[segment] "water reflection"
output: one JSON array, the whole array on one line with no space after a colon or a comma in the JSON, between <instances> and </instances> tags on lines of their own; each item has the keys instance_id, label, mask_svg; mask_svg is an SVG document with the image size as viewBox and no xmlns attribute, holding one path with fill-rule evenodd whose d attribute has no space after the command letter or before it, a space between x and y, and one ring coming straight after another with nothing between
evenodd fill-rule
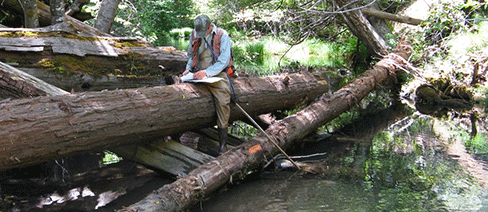
<instances>
[{"instance_id":1,"label":"water reflection","mask_svg":"<svg viewBox=\"0 0 488 212\"><path fill-rule=\"evenodd\" d=\"M471 169L476 166L479 173L487 173L486 161L478 160L483 157L475 157L464 148L464 142L470 139L470 120L451 119L443 120L424 115L406 108L393 106L385 110L366 116L345 127L338 133L317 142L299 147L301 154L310 154L320 152L327 152L321 157L313 160L307 159L306 167L317 173L299 172L287 169L278 172L271 170L265 171L258 177L239 185L235 185L227 191L217 194L210 200L194 208L193 211L488 211L488 191L482 182L488 178L488 174L473 175ZM449 130L439 128L444 125L449 126ZM466 165L459 161L470 161ZM300 164L306 161L298 160ZM457 146L455 140L459 141Z\"/></svg>"},{"instance_id":2,"label":"water reflection","mask_svg":"<svg viewBox=\"0 0 488 212\"><path fill-rule=\"evenodd\" d=\"M53 193L44 198L44 197L40 198L40 199L39 203L35 206L38 208L43 208L43 206L55 204L61 204L68 201L74 201L80 198L90 197L94 197L96 195L87 187L83 187L85 188L74 188L68 191L65 195L61 195L56 191Z\"/></svg>"}]
</instances>

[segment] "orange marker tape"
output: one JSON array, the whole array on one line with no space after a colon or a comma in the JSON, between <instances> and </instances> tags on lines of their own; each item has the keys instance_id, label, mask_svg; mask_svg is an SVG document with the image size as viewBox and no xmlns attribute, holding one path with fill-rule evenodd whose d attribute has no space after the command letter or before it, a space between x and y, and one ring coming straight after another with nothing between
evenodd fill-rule
<instances>
[{"instance_id":1,"label":"orange marker tape","mask_svg":"<svg viewBox=\"0 0 488 212\"><path fill-rule=\"evenodd\" d=\"M262 148L260 144L257 144L253 146L248 149L249 153L253 154L257 152L262 150Z\"/></svg>"}]
</instances>

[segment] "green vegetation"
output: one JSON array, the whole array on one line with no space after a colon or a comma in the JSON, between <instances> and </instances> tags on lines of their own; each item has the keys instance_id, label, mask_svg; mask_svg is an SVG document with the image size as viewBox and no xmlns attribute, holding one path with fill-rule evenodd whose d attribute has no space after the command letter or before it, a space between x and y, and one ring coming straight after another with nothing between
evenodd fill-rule
<instances>
[{"instance_id":1,"label":"green vegetation","mask_svg":"<svg viewBox=\"0 0 488 212\"><path fill-rule=\"evenodd\" d=\"M488 153L488 145L487 140L488 142L488 137L486 134L478 133L473 137L468 140L467 139L466 146L470 152L477 154L484 154Z\"/></svg>"},{"instance_id":2,"label":"green vegetation","mask_svg":"<svg viewBox=\"0 0 488 212\"><path fill-rule=\"evenodd\" d=\"M111 164L116 163L122 160L123 159L115 154L115 153L105 150L104 152L104 156L101 162L102 163L101 166L105 166Z\"/></svg>"},{"instance_id":3,"label":"green vegetation","mask_svg":"<svg viewBox=\"0 0 488 212\"><path fill-rule=\"evenodd\" d=\"M150 1L121 1L120 9L113 27L115 34L122 36L138 36L157 46L170 45L185 51L188 47L188 38L192 28L193 17L200 13L206 13L219 26L228 31L233 43L232 51L238 74L254 76L269 75L282 72L296 72L304 70L319 71L328 76L341 78L339 82L341 86L372 65L370 56L366 49L348 29L339 15L329 15L304 10L308 5L300 1L257 1L253 0L239 1L217 0L208 1L174 0L162 0ZM445 78L455 85L461 85L474 94L474 102L488 104L486 96L488 89L481 84L470 86L474 64L486 64L488 43L488 23L484 21L488 16L488 7L486 2L469 0L467 1L442 1L438 4L433 4L427 19L422 25L416 28L399 29L394 24L390 24L394 33L386 35L385 40L393 47L400 38L405 38L412 42L413 56L409 59L418 70L409 70L417 73L401 75L402 95L411 95L421 80L431 82L439 78ZM366 109L378 109L387 107L393 98L385 93L371 93L356 109L342 115L322 128L321 130L332 131L345 125L354 118L362 115ZM415 1L382 0L377 2L381 8L388 12L396 13ZM486 137L483 131L480 136L472 138L465 144L475 152L479 151L484 152L484 148L479 141ZM314 10L334 11L336 8L328 1L323 1L315 5ZM59 72L64 72L74 69L61 66L55 61L44 64ZM93 1L85 10L96 14L100 1ZM346 69L354 73L349 76L338 76L338 69ZM451 118L460 114L451 113L443 118ZM131 69L135 72L143 69L134 65ZM475 112L483 117L486 109ZM133 44L119 43L121 47ZM316 24L313 20L321 20L320 24ZM249 131L243 128L242 132Z\"/></svg>"},{"instance_id":4,"label":"green vegetation","mask_svg":"<svg viewBox=\"0 0 488 212\"><path fill-rule=\"evenodd\" d=\"M280 72L299 71L299 67L326 67L337 68L353 63L354 58L365 58L369 57L365 47L361 45L357 46L357 39L348 32L343 25L322 28L318 31L316 36L307 37L300 37L302 32L295 32L297 28L308 23L295 23L291 21L283 21L290 18L301 3L296 1L240 1L214 0L209 2L203 1L179 0L159 0L155 1L138 1L134 2L126 1L120 3L119 10L113 26L114 33L121 36L141 37L157 46L173 45L180 50L186 51L188 44L188 37L192 28L193 17L202 12L209 15L217 25L227 30L232 37L235 62L240 74L255 75L267 75ZM98 13L99 1L93 1L84 9L94 15ZM357 70L364 70L368 65L368 61L362 61ZM324 9L332 9L332 5L324 4Z\"/></svg>"}]
</instances>

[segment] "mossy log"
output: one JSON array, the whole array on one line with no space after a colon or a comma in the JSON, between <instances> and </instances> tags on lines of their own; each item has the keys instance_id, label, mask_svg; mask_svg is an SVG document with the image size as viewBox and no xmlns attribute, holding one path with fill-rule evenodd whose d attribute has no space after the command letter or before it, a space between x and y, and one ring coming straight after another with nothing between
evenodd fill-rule
<instances>
[{"instance_id":1,"label":"mossy log","mask_svg":"<svg viewBox=\"0 0 488 212\"><path fill-rule=\"evenodd\" d=\"M119 211L183 211L215 191L226 183L239 180L248 172L259 168L274 155L278 153L278 149L270 142L264 134L260 133L255 137L223 154L212 161L190 172L187 176L180 178L176 181L157 190L139 202ZM313 131L356 105L373 90L384 83L396 80L396 71L406 68L407 48L399 48L397 53L391 53L381 60L371 69L367 71L339 90L331 95L325 94L304 109L279 121L274 122L265 132L277 141L282 148L286 148L293 142L302 138Z\"/></svg>"},{"instance_id":2,"label":"mossy log","mask_svg":"<svg viewBox=\"0 0 488 212\"><path fill-rule=\"evenodd\" d=\"M150 75L163 77L174 75L183 71L187 61L186 52L176 50L174 47L155 47L146 42L132 38L119 37L89 36L77 34L78 28L68 23L61 23L46 28L24 29L0 28L0 61L14 65L19 69L30 69L40 73L45 72L70 77L77 74L88 75L92 78L108 76L126 76L131 75L146 76ZM82 85L73 85L73 88L78 89ZM68 86L58 86L64 88Z\"/></svg>"},{"instance_id":3,"label":"mossy log","mask_svg":"<svg viewBox=\"0 0 488 212\"><path fill-rule=\"evenodd\" d=\"M213 126L216 119L213 98L204 85L184 83L176 85L71 94L18 99L0 102L0 170L27 166L58 158L66 157L86 152L101 150L120 145L149 141L169 135L195 129ZM247 78L241 77L235 79L234 85L243 107L252 115L267 113L275 110L292 109L313 99L326 91L328 87L326 82L318 79L310 74L302 73L275 76ZM231 115L231 120L244 118L237 108L232 108Z\"/></svg>"}]
</instances>

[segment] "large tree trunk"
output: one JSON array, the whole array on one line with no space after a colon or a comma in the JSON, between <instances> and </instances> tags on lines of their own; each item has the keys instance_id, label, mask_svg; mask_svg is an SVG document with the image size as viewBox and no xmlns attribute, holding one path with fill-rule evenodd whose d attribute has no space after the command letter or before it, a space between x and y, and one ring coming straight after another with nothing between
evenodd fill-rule
<instances>
[{"instance_id":1,"label":"large tree trunk","mask_svg":"<svg viewBox=\"0 0 488 212\"><path fill-rule=\"evenodd\" d=\"M66 20L72 25L80 31L85 34L90 33L88 34L99 36L109 36L109 34L100 31L94 28L89 26L78 20L70 16L65 16ZM38 26L51 26L52 16L51 11L49 6L45 4L41 1L37 1L38 16L39 24ZM22 6L20 5L18 0L2 0L2 5L7 8L11 9L11 10L16 12L22 14L23 12Z\"/></svg>"},{"instance_id":2,"label":"large tree trunk","mask_svg":"<svg viewBox=\"0 0 488 212\"><path fill-rule=\"evenodd\" d=\"M59 23L65 21L65 0L50 0L50 6L51 16L52 14L51 24L54 24Z\"/></svg>"},{"instance_id":3,"label":"large tree trunk","mask_svg":"<svg viewBox=\"0 0 488 212\"><path fill-rule=\"evenodd\" d=\"M228 182L240 179L248 171L256 169L271 159L270 156L279 153L278 149L268 141L266 136L261 133L252 139L220 156L214 160L190 172L187 176L180 178L176 181L157 190L141 201L121 210L122 211L182 211L196 203L202 198L209 195L217 189ZM325 95L299 112L274 123L266 130L267 134L280 143L280 147L285 148L293 142L300 139L359 103L369 92L390 79L395 79L395 73L399 68L404 67L408 54L404 52L400 54L389 54L371 69L367 71L347 85L330 96Z\"/></svg>"},{"instance_id":4,"label":"large tree trunk","mask_svg":"<svg viewBox=\"0 0 488 212\"><path fill-rule=\"evenodd\" d=\"M27 28L34 28L39 27L39 23L37 5L37 0L24 0L22 1L18 1L23 3L24 21L24 26Z\"/></svg>"},{"instance_id":5,"label":"large tree trunk","mask_svg":"<svg viewBox=\"0 0 488 212\"><path fill-rule=\"evenodd\" d=\"M31 165L49 160L126 144L148 141L161 137L194 129L206 127L215 124L215 113L213 100L208 90L201 84L185 84L168 86L71 94L21 99L0 102L0 170ZM327 91L327 84L323 81L318 81L311 74L292 74L278 76L255 78L237 78L234 83L236 92L246 109L251 115L255 115L283 109L291 109L310 100ZM243 119L244 117L236 108L232 108L230 120Z\"/></svg>"},{"instance_id":6,"label":"large tree trunk","mask_svg":"<svg viewBox=\"0 0 488 212\"><path fill-rule=\"evenodd\" d=\"M108 33L110 34L110 30L112 26L112 24L117 13L116 13L120 0L103 0L100 7L95 24L95 28L96 28L103 32Z\"/></svg>"},{"instance_id":7,"label":"large tree trunk","mask_svg":"<svg viewBox=\"0 0 488 212\"><path fill-rule=\"evenodd\" d=\"M381 36L379 35L360 10L354 10L342 14L345 20L348 27L353 33L356 37L357 36L366 47L372 56L380 57L380 58L388 53L389 46ZM350 2L347 0L336 0L340 7L348 4ZM357 5L353 4L346 8L352 8Z\"/></svg>"}]
</instances>

